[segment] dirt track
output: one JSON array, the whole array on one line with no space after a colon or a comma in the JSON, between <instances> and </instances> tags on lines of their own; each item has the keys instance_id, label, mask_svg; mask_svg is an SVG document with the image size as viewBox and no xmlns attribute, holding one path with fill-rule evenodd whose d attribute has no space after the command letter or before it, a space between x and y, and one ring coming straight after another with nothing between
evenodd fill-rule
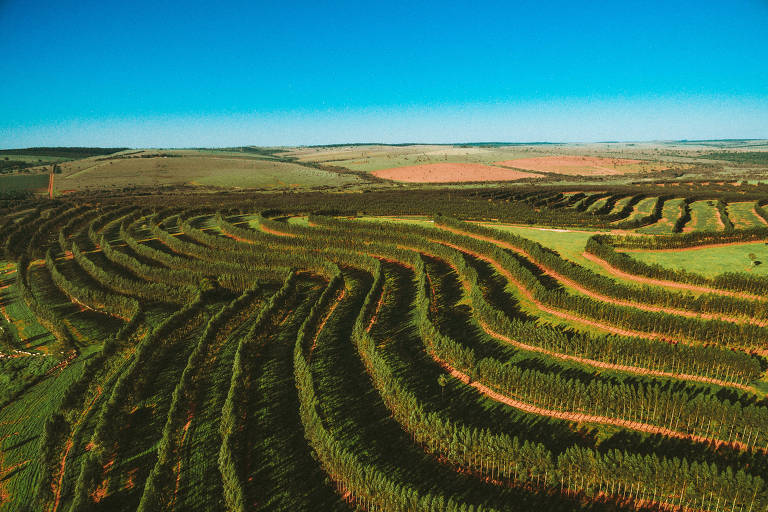
<instances>
[{"instance_id":1,"label":"dirt track","mask_svg":"<svg viewBox=\"0 0 768 512\"><path fill-rule=\"evenodd\" d=\"M598 368L626 372L644 376L669 378L709 383L725 387L732 387L748 392L754 392L755 390L748 386L719 379L687 374L683 374L647 369L647 368L609 363L552 351L541 347L526 344L512 339L502 334L495 332L488 326L480 321L478 321L481 327L489 336L512 345L523 350L541 353L554 358L572 361Z\"/></svg>"},{"instance_id":2,"label":"dirt track","mask_svg":"<svg viewBox=\"0 0 768 512\"><path fill-rule=\"evenodd\" d=\"M725 441L689 434L650 424L590 414L554 410L536 406L507 396L497 392L487 386L476 381L471 381L467 375L457 370L430 352L431 357L455 378L474 388L484 395L498 402L532 414L581 423L592 423L617 426L633 430L693 441L703 443L715 442L717 446L726 445L745 451L749 446L737 441L726 443Z\"/></svg>"}]
</instances>

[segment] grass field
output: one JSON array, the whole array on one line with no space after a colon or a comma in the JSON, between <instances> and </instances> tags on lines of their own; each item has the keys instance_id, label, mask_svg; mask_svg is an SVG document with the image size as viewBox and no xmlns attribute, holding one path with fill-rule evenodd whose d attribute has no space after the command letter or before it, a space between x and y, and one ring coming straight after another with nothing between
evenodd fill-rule
<instances>
[{"instance_id":1,"label":"grass field","mask_svg":"<svg viewBox=\"0 0 768 512\"><path fill-rule=\"evenodd\" d=\"M658 264L668 268L684 270L696 273L710 277L727 272L745 272L751 275L768 275L768 246L761 242L723 247L716 247L688 250L677 252L632 252L632 257L650 264ZM761 264L755 265L749 255L753 253Z\"/></svg>"},{"instance_id":2,"label":"grass field","mask_svg":"<svg viewBox=\"0 0 768 512\"><path fill-rule=\"evenodd\" d=\"M23 191L35 191L44 190L48 187L49 174L16 174L14 175L0 175L0 195L2 192Z\"/></svg>"},{"instance_id":3,"label":"grass field","mask_svg":"<svg viewBox=\"0 0 768 512\"><path fill-rule=\"evenodd\" d=\"M756 210L759 206L754 202L730 202L727 207L727 211L730 219L733 224L735 229L745 229L766 226L766 221L757 214Z\"/></svg>"},{"instance_id":4,"label":"grass field","mask_svg":"<svg viewBox=\"0 0 768 512\"><path fill-rule=\"evenodd\" d=\"M91 159L63 165L64 174L57 178L56 187L61 190L75 190L104 187L108 188L142 186L185 185L232 188L291 189L337 187L356 183L360 180L354 176L304 167L299 165L228 153L207 155L185 152L169 152L168 155L145 158L138 157L117 159Z\"/></svg>"},{"instance_id":5,"label":"grass field","mask_svg":"<svg viewBox=\"0 0 768 512\"><path fill-rule=\"evenodd\" d=\"M640 219L649 215L653 212L655 206L657 201L657 197L649 197L641 200L635 205L632 211L629 216L625 219L613 222L615 223L627 221L632 221Z\"/></svg>"},{"instance_id":6,"label":"grass field","mask_svg":"<svg viewBox=\"0 0 768 512\"><path fill-rule=\"evenodd\" d=\"M723 229L722 222L714 201L696 201L690 204L691 214L691 219L683 229L683 232L702 231L719 231Z\"/></svg>"},{"instance_id":7,"label":"grass field","mask_svg":"<svg viewBox=\"0 0 768 512\"><path fill-rule=\"evenodd\" d=\"M684 199L679 198L669 199L663 205L661 218L653 224L638 229L638 232L648 234L668 234L672 233L676 222L679 219L683 212Z\"/></svg>"}]
</instances>

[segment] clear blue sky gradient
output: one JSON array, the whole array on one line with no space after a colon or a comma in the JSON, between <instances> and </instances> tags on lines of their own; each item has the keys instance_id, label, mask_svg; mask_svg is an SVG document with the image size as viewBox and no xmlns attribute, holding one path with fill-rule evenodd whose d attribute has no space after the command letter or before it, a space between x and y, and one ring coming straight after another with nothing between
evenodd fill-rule
<instances>
[{"instance_id":1,"label":"clear blue sky gradient","mask_svg":"<svg viewBox=\"0 0 768 512\"><path fill-rule=\"evenodd\" d=\"M0 0L0 148L36 145L220 146L246 144L278 145L374 141L568 141L724 138L768 138L768 0L575 2L453 1L364 1L206 2L67 0L51 1Z\"/></svg>"}]
</instances>

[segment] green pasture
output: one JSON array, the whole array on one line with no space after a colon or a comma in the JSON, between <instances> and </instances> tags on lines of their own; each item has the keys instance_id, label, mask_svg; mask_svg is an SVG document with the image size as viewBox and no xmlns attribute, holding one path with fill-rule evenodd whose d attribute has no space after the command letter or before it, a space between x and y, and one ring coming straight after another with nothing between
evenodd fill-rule
<instances>
[{"instance_id":1,"label":"green pasture","mask_svg":"<svg viewBox=\"0 0 768 512\"><path fill-rule=\"evenodd\" d=\"M710 277L727 272L746 272L758 275L768 275L768 244L761 242L756 242L727 246L692 249L675 252L653 251L634 252L630 253L632 257L649 264L657 264L677 270L684 270L701 274ZM753 253L755 257L754 263L750 257Z\"/></svg>"},{"instance_id":2,"label":"green pasture","mask_svg":"<svg viewBox=\"0 0 768 512\"><path fill-rule=\"evenodd\" d=\"M671 234L677 220L682 216L684 200L683 198L669 199L664 204L662 210L662 217L654 224L637 229L638 233L655 234Z\"/></svg>"},{"instance_id":3,"label":"green pasture","mask_svg":"<svg viewBox=\"0 0 768 512\"><path fill-rule=\"evenodd\" d=\"M628 203L632 200L633 196L628 196L620 199L615 203L613 209L608 213L612 214L616 214L623 210L623 208L627 206Z\"/></svg>"},{"instance_id":4,"label":"green pasture","mask_svg":"<svg viewBox=\"0 0 768 512\"><path fill-rule=\"evenodd\" d=\"M712 200L695 201L690 204L691 214L691 219L684 228L684 232L699 231L722 231L722 226L719 221L719 211L718 213L716 202Z\"/></svg>"},{"instance_id":5,"label":"green pasture","mask_svg":"<svg viewBox=\"0 0 768 512\"><path fill-rule=\"evenodd\" d=\"M730 219L733 224L735 229L747 229L757 227L764 227L766 224L764 220L755 213L755 209L758 208L757 204L753 201L747 202L732 202L727 204L727 210Z\"/></svg>"},{"instance_id":6,"label":"green pasture","mask_svg":"<svg viewBox=\"0 0 768 512\"><path fill-rule=\"evenodd\" d=\"M633 210L627 218L615 222L615 223L627 221L632 221L637 219L642 218L652 213L654 208L657 201L657 197L651 197L640 200L635 206Z\"/></svg>"},{"instance_id":7,"label":"green pasture","mask_svg":"<svg viewBox=\"0 0 768 512\"><path fill-rule=\"evenodd\" d=\"M0 196L4 192L13 192L29 190L46 189L49 181L49 174L14 174L12 175L0 175Z\"/></svg>"}]
</instances>

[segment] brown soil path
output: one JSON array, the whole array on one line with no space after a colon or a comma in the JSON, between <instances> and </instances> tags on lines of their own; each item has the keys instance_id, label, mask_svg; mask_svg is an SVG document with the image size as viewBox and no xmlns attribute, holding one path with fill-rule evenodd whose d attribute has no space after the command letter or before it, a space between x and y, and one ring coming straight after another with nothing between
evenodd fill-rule
<instances>
[{"instance_id":1,"label":"brown soil path","mask_svg":"<svg viewBox=\"0 0 768 512\"><path fill-rule=\"evenodd\" d=\"M315 336L313 338L313 342L309 350L308 361L310 361L318 340L319 336L327 322L330 318L335 310L344 298L346 295L346 287L341 289L340 293L338 293L334 302L328 310L321 321L318 325Z\"/></svg>"},{"instance_id":2,"label":"brown soil path","mask_svg":"<svg viewBox=\"0 0 768 512\"><path fill-rule=\"evenodd\" d=\"M725 224L724 222L719 208L715 208L715 215L717 226L717 231L724 231L725 229Z\"/></svg>"},{"instance_id":3,"label":"brown soil path","mask_svg":"<svg viewBox=\"0 0 768 512\"><path fill-rule=\"evenodd\" d=\"M500 333L495 332L486 324L478 320L479 326L490 336L496 339L510 344L523 350L541 353L554 358L572 361L594 367L630 373L645 376L668 378L701 382L713 384L725 387L733 387L748 392L755 392L755 390L749 386L719 379L695 375L668 372L639 367L609 363L577 356L560 353L540 347L519 342Z\"/></svg>"},{"instance_id":4,"label":"brown soil path","mask_svg":"<svg viewBox=\"0 0 768 512\"><path fill-rule=\"evenodd\" d=\"M584 251L582 257L600 266L608 272L620 278L634 281L639 283L679 289L699 293L708 293L759 301L768 301L768 297L742 292L738 292L709 287L653 278L645 277L625 272L611 265L606 261L591 253Z\"/></svg>"},{"instance_id":5,"label":"brown soil path","mask_svg":"<svg viewBox=\"0 0 768 512\"><path fill-rule=\"evenodd\" d=\"M736 440L729 443L722 440L689 434L650 424L640 422L590 414L550 409L530 404L502 394L479 382L473 381L465 374L457 370L431 352L431 357L447 371L453 377L474 388L484 395L498 402L528 413L579 423L591 423L616 426L633 430L703 443L715 443L717 447L728 446L741 450L748 450L749 446Z\"/></svg>"},{"instance_id":6,"label":"brown soil path","mask_svg":"<svg viewBox=\"0 0 768 512\"><path fill-rule=\"evenodd\" d=\"M519 254L529 260L544 273L558 281L564 285L596 300L624 307L629 307L650 312L657 312L686 317L708 320L714 319L734 323L749 323L763 327L768 325L768 320L731 316L713 313L696 312L682 309L644 304L639 302L620 299L598 293L583 286L579 283L538 262L527 252L507 242L489 237L468 232L442 225L438 225L439 228L461 235L489 242Z\"/></svg>"}]
</instances>

